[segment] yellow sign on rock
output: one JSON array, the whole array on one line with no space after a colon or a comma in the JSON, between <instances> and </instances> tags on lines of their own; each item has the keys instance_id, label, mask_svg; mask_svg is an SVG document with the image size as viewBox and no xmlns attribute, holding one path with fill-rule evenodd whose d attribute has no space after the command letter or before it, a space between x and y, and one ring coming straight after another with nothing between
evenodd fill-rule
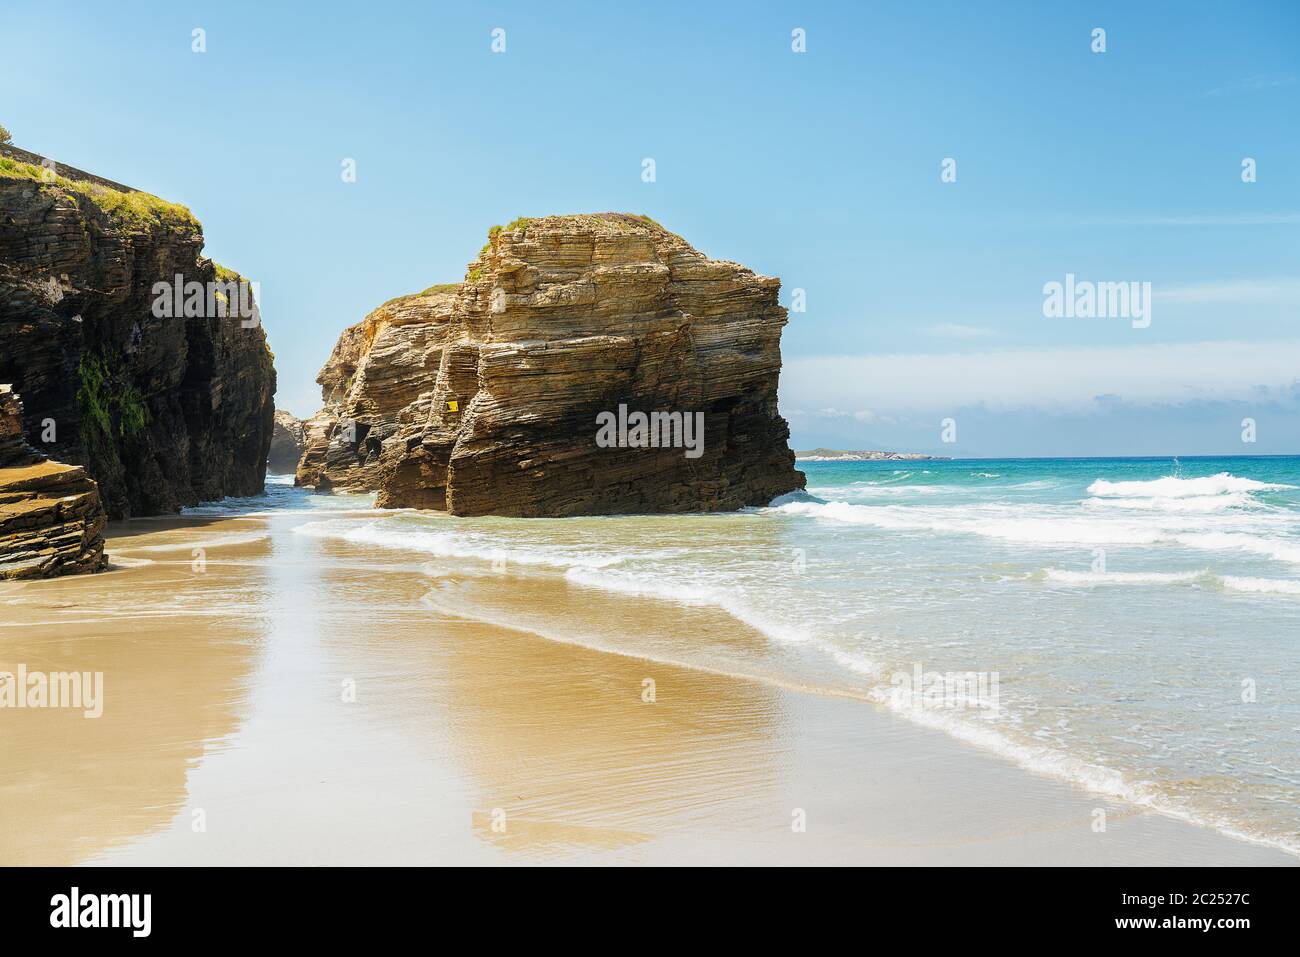
<instances>
[{"instance_id":1,"label":"yellow sign on rock","mask_svg":"<svg viewBox=\"0 0 1300 957\"><path fill-rule=\"evenodd\" d=\"M447 407L448 411L453 413L458 412L458 402L455 400L447 400Z\"/></svg>"}]
</instances>

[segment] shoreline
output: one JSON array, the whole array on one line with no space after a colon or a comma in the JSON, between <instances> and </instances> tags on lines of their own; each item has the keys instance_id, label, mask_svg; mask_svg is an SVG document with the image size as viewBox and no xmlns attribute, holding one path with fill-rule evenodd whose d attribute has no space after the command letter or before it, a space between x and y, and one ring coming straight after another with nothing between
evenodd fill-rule
<instances>
[{"instance_id":1,"label":"shoreline","mask_svg":"<svg viewBox=\"0 0 1300 957\"><path fill-rule=\"evenodd\" d=\"M321 512L144 519L109 526L109 573L0 587L9 618L0 629L0 670L15 661L103 665L107 714L87 730L64 714L31 712L0 745L14 776L0 792L0 808L13 826L0 835L0 859L10 863L441 863L1296 864L1288 853L1066 785L866 702L609 648L558 641L529 628L469 620L437 600L467 592L553 611L593 603L590 589L532 575L488 576L473 563L441 578L428 578L430 556L293 533ZM663 599L609 595L599 614L653 617L658 627L692 628L714 611L670 607ZM42 757L57 749L72 755L52 798ZM737 655L761 637L732 620ZM206 569L193 572L193 548L203 547ZM1091 829L1098 808L1107 814L1104 834ZM339 688L354 681L355 702L342 702ZM795 811L805 812L806 832L791 830ZM646 678L655 680L655 701L642 701ZM195 811L203 811L207 830L194 831Z\"/></svg>"}]
</instances>

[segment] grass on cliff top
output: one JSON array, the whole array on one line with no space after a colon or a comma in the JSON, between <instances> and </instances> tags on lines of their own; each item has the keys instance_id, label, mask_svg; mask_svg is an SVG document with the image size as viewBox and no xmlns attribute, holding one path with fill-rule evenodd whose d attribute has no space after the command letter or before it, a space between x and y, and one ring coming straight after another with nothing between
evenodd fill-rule
<instances>
[{"instance_id":1,"label":"grass on cliff top","mask_svg":"<svg viewBox=\"0 0 1300 957\"><path fill-rule=\"evenodd\" d=\"M217 276L218 280L224 283L244 281L244 277L239 273L214 260L210 260Z\"/></svg>"},{"instance_id":2,"label":"grass on cliff top","mask_svg":"<svg viewBox=\"0 0 1300 957\"><path fill-rule=\"evenodd\" d=\"M447 283L435 284L417 293L407 294L395 297L381 304L378 308L381 309L401 301L441 293L455 291L459 289L462 284L457 282Z\"/></svg>"},{"instance_id":3,"label":"grass on cliff top","mask_svg":"<svg viewBox=\"0 0 1300 957\"><path fill-rule=\"evenodd\" d=\"M570 222L577 225L609 227L614 226L629 229L646 226L664 233L681 237L653 218L635 213L569 213L569 215L551 216L521 216L503 226L497 225L487 231L487 241L478 252L478 260L487 255L502 230L524 229L534 222ZM477 282L478 278L475 273L482 270L470 269L468 281Z\"/></svg>"},{"instance_id":4,"label":"grass on cliff top","mask_svg":"<svg viewBox=\"0 0 1300 957\"><path fill-rule=\"evenodd\" d=\"M609 212L592 214L566 214L543 217L519 217L504 226L498 224L491 227L488 232L488 241L480 249L477 259L482 260L491 250L503 230L514 231L527 228L532 223L549 221L557 223L566 222L580 225L608 227L612 226L623 229L631 229L647 226L671 236L680 237L649 216L638 214ZM482 279L482 267L472 266L467 275L468 282L477 283Z\"/></svg>"},{"instance_id":5,"label":"grass on cliff top","mask_svg":"<svg viewBox=\"0 0 1300 957\"><path fill-rule=\"evenodd\" d=\"M147 228L155 225L199 229L199 223L188 208L142 192L122 192L89 182L69 179L56 175L51 179L47 170L42 167L17 161L7 157L0 157L0 178L31 180L46 185L55 185L85 197L99 207L116 223L128 229Z\"/></svg>"},{"instance_id":6,"label":"grass on cliff top","mask_svg":"<svg viewBox=\"0 0 1300 957\"><path fill-rule=\"evenodd\" d=\"M505 226L495 225L488 230L488 241L480 251L480 257L490 250L492 244L503 230L513 231L525 228L534 222L554 221L561 222L565 221L580 225L594 225L632 228L647 226L671 235L675 235L648 215L613 212L606 213L557 215L544 217L518 217Z\"/></svg>"}]
</instances>

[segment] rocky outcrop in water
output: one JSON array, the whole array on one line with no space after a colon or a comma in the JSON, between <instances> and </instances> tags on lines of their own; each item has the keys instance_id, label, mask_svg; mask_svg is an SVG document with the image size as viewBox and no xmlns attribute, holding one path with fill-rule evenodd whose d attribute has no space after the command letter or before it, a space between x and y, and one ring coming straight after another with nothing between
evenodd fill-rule
<instances>
[{"instance_id":1,"label":"rocky outcrop in water","mask_svg":"<svg viewBox=\"0 0 1300 957\"><path fill-rule=\"evenodd\" d=\"M524 219L493 231L463 283L390 302L344 333L320 377L327 408L310 423L299 484L376 489L380 506L446 509L456 514L535 516L721 510L761 504L804 485L788 446L788 427L777 411L780 333L788 317L778 302L779 281L730 262L711 260L656 223L627 213Z\"/></svg>"},{"instance_id":2,"label":"rocky outcrop in water","mask_svg":"<svg viewBox=\"0 0 1300 957\"><path fill-rule=\"evenodd\" d=\"M0 579L35 578L99 570L105 567L103 529L107 520L96 485L83 468L51 461L30 447L22 435L22 403L9 385L0 385Z\"/></svg>"},{"instance_id":3,"label":"rocky outcrop in water","mask_svg":"<svg viewBox=\"0 0 1300 957\"><path fill-rule=\"evenodd\" d=\"M303 451L305 432L305 423L284 410L276 410L267 464L268 471L278 474L291 474L295 472Z\"/></svg>"},{"instance_id":4,"label":"rocky outcrop in water","mask_svg":"<svg viewBox=\"0 0 1300 957\"><path fill-rule=\"evenodd\" d=\"M56 459L82 465L96 481L110 518L171 512L199 501L261 492L272 429L275 372L261 325L212 306L227 299L218 290L193 314L160 315L155 283L196 284L207 291L242 282L202 256L202 228L186 208L66 167L50 172L24 162L34 155L0 148L0 381L12 382L25 401L24 431L30 443Z\"/></svg>"},{"instance_id":5,"label":"rocky outcrop in water","mask_svg":"<svg viewBox=\"0 0 1300 957\"><path fill-rule=\"evenodd\" d=\"M297 484L319 489L372 490L378 488L380 452L385 441L393 437L401 424L410 422L422 394L432 388L437 375L442 348L457 296L458 284L449 284L386 302L357 324L345 330L318 378L325 404L322 410L305 423L304 451L296 474Z\"/></svg>"}]
</instances>

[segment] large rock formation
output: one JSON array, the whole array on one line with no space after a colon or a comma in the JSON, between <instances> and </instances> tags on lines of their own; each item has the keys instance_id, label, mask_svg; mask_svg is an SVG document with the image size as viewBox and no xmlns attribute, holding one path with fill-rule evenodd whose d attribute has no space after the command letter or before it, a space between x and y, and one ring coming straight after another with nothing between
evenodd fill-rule
<instances>
[{"instance_id":1,"label":"large rock formation","mask_svg":"<svg viewBox=\"0 0 1300 957\"><path fill-rule=\"evenodd\" d=\"M239 315L223 316L208 303L197 317L158 316L155 283L231 283L239 279L202 257L202 227L185 208L69 168L57 168L58 175L21 161L34 155L0 148L0 381L12 382L25 399L25 435L39 449L61 460L84 465L96 482L111 518L170 512L199 501L261 492L271 437L275 375L262 328Z\"/></svg>"},{"instance_id":2,"label":"large rock formation","mask_svg":"<svg viewBox=\"0 0 1300 957\"><path fill-rule=\"evenodd\" d=\"M777 411L780 333L788 317L778 302L779 281L730 262L710 260L674 234L641 216L602 214L521 220L493 231L463 284L389 302L345 332L320 377L327 408L309 424L307 446L298 474L300 484L377 489L379 506L447 509L453 513L532 516L721 510L761 504L804 485L788 446L788 427ZM636 425L639 413L658 423L702 424L702 442L689 449L691 433L654 431L652 440Z\"/></svg>"},{"instance_id":3,"label":"large rock formation","mask_svg":"<svg viewBox=\"0 0 1300 957\"><path fill-rule=\"evenodd\" d=\"M98 570L106 566L102 533L107 520L96 485L81 467L50 461L27 445L22 433L22 404L9 385L0 385L0 579L31 578Z\"/></svg>"},{"instance_id":4,"label":"large rock formation","mask_svg":"<svg viewBox=\"0 0 1300 957\"><path fill-rule=\"evenodd\" d=\"M278 474L287 474L294 473L302 456L305 433L305 423L286 411L276 409L274 416L274 423L267 463L268 471Z\"/></svg>"},{"instance_id":5,"label":"large rock formation","mask_svg":"<svg viewBox=\"0 0 1300 957\"><path fill-rule=\"evenodd\" d=\"M459 284L446 284L384 303L359 323L345 330L317 379L322 388L324 408L305 424L304 450L296 475L297 484L319 489L374 490L379 486L379 454L385 440L392 438L401 423L413 421L406 410L418 404L421 394L432 389L437 375L446 332L456 303Z\"/></svg>"}]
</instances>

